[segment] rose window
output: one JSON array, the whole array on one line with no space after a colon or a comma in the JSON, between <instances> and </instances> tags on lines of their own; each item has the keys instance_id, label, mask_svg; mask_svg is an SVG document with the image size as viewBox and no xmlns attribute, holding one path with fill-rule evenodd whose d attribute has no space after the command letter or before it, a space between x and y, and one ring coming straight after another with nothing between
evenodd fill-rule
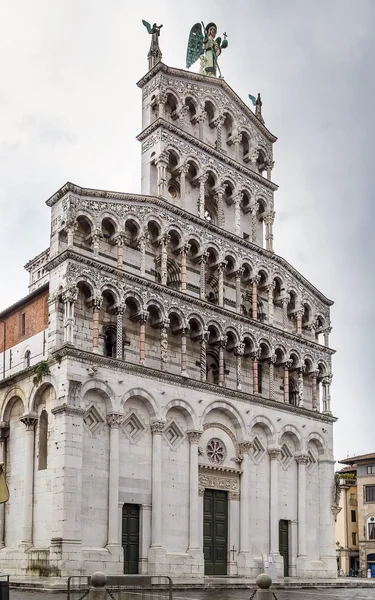
<instances>
[{"instance_id":1,"label":"rose window","mask_svg":"<svg viewBox=\"0 0 375 600\"><path fill-rule=\"evenodd\" d=\"M206 452L209 460L214 464L219 465L223 463L226 455L226 450L224 445L222 441L217 438L212 438L208 443L206 447Z\"/></svg>"}]
</instances>

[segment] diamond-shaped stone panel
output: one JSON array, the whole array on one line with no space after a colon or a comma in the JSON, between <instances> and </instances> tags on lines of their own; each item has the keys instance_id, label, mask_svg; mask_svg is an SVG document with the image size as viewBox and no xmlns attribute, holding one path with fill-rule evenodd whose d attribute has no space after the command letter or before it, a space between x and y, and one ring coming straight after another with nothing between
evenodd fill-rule
<instances>
[{"instance_id":1,"label":"diamond-shaped stone panel","mask_svg":"<svg viewBox=\"0 0 375 600\"><path fill-rule=\"evenodd\" d=\"M262 443L258 437L256 436L253 440L251 452L253 460L257 464L261 461L265 454L265 449Z\"/></svg>"},{"instance_id":2,"label":"diamond-shaped stone panel","mask_svg":"<svg viewBox=\"0 0 375 600\"><path fill-rule=\"evenodd\" d=\"M104 422L104 419L94 405L91 405L86 412L83 419L85 425L89 432L93 435L98 432Z\"/></svg>"},{"instance_id":3,"label":"diamond-shaped stone panel","mask_svg":"<svg viewBox=\"0 0 375 600\"><path fill-rule=\"evenodd\" d=\"M307 467L308 472L312 472L316 466L318 461L310 449L307 454L308 454L308 458Z\"/></svg>"},{"instance_id":4,"label":"diamond-shaped stone panel","mask_svg":"<svg viewBox=\"0 0 375 600\"><path fill-rule=\"evenodd\" d=\"M173 450L177 448L184 438L184 434L179 426L175 421L171 421L166 427L163 433L165 439Z\"/></svg>"},{"instance_id":5,"label":"diamond-shaped stone panel","mask_svg":"<svg viewBox=\"0 0 375 600\"><path fill-rule=\"evenodd\" d=\"M138 440L145 430L145 426L144 425L134 411L125 419L125 420L122 426L123 431L131 442L134 443Z\"/></svg>"},{"instance_id":6,"label":"diamond-shaped stone panel","mask_svg":"<svg viewBox=\"0 0 375 600\"><path fill-rule=\"evenodd\" d=\"M293 457L293 455L289 447L286 443L284 443L281 448L281 450L280 461L285 470L286 469L287 469L290 464Z\"/></svg>"}]
</instances>

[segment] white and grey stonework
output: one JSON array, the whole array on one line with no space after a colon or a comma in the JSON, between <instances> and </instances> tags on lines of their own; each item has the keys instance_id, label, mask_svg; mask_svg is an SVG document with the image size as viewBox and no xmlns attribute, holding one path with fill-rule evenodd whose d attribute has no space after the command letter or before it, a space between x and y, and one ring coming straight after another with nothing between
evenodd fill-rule
<instances>
[{"instance_id":1,"label":"white and grey stonework","mask_svg":"<svg viewBox=\"0 0 375 600\"><path fill-rule=\"evenodd\" d=\"M31 291L49 281L49 321L46 338L50 374L33 384L34 371L20 363L0 384L1 418L0 446L10 492L10 502L0 507L0 569L10 573L82 574L102 570L110 574L124 572L123 505L133 505L140 530L131 570L199 578L205 574L204 542L211 549L204 508L206 490L222 490L226 515L221 527L225 546L221 568L231 575L256 576L263 570L262 554L273 552L280 576L284 573L279 543L279 522L287 527L289 575L301 577L336 577L334 519L331 511L333 474L331 398L330 301L273 250L274 194L278 187L272 180L274 137L225 81L167 67L159 61L137 85L142 89L142 195L81 188L68 182L46 202L51 211L50 249L28 264ZM28 342L37 354L38 340Z\"/></svg>"}]
</instances>

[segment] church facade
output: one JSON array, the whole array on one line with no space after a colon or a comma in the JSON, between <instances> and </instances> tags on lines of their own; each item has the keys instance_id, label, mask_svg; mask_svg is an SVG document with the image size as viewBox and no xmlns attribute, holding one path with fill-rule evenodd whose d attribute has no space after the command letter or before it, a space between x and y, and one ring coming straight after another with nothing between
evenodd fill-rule
<instances>
[{"instance_id":1,"label":"church facade","mask_svg":"<svg viewBox=\"0 0 375 600\"><path fill-rule=\"evenodd\" d=\"M9 502L0 506L0 567L8 573L56 575L87 574L100 569L109 574L132 573L166 574L176 577L202 578L205 574L253 577L263 571L265 555L276 563L279 576L336 577L334 518L332 512L333 467L331 398L330 301L273 249L274 194L278 187L272 180L274 137L265 126L259 103L255 115L223 79L171 68L157 60L138 84L142 91L142 191L140 195L88 189L67 183L46 201L51 210L51 247L26 265L30 275L30 295L3 312L0 450L10 494Z\"/></svg>"}]
</instances>

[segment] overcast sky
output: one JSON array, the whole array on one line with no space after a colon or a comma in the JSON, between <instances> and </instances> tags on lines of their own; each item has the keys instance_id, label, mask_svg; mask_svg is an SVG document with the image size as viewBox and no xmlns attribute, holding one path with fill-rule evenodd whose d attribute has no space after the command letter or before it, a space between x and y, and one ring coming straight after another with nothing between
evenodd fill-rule
<instances>
[{"instance_id":1,"label":"overcast sky","mask_svg":"<svg viewBox=\"0 0 375 600\"><path fill-rule=\"evenodd\" d=\"M141 128L141 92L135 84L147 70L147 55L150 39L140 20L165 24L160 38L164 63L184 69L189 28L198 21L216 21L219 35L227 31L229 46L219 61L226 80L242 98L262 92L265 123L277 137L273 178L281 187L275 196L276 217L274 251L283 256L328 297L333 299L331 344L337 351L333 365L332 408L339 420L335 427L335 454L338 459L375 450L371 377L374 373L373 336L374 253L372 163L375 40L372 29L375 21L375 0L216 0L209 11L207 2L163 0L132 3L123 0L0 0L0 310L26 294L28 281L22 266L49 245L49 212L44 201L68 180L83 186L140 193L140 145L134 138Z\"/></svg>"}]
</instances>

